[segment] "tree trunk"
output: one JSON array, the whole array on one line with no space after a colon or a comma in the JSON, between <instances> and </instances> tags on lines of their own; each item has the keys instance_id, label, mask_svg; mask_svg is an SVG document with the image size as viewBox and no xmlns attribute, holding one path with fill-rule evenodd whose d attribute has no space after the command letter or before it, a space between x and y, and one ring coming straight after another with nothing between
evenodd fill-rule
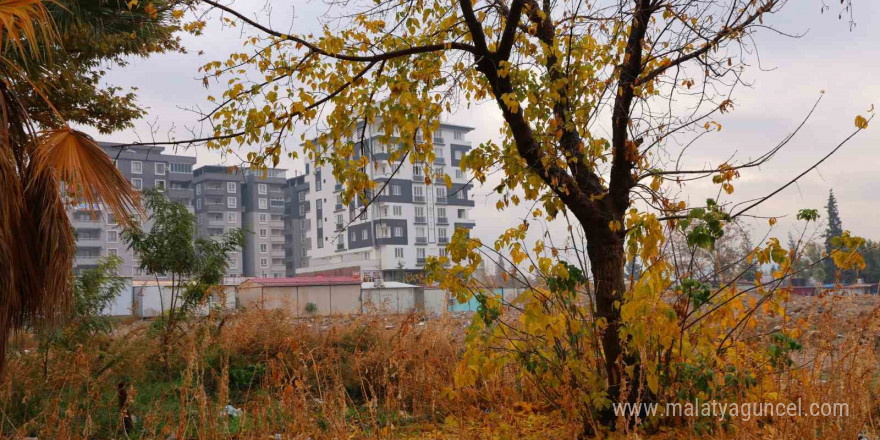
<instances>
[{"instance_id":1,"label":"tree trunk","mask_svg":"<svg viewBox=\"0 0 880 440\"><path fill-rule=\"evenodd\" d=\"M621 396L624 366L632 365L635 361L623 355L623 345L619 335L621 320L619 304L623 302L625 289L624 274L625 256L623 246L623 240L606 226L599 231L594 230L594 237L587 239L587 250L594 279L595 291L596 316L605 320L607 324L601 338L604 355L608 396L612 403L622 402L631 398ZM615 420L613 409L610 407L599 412L599 421L603 426L613 429Z\"/></svg>"}]
</instances>

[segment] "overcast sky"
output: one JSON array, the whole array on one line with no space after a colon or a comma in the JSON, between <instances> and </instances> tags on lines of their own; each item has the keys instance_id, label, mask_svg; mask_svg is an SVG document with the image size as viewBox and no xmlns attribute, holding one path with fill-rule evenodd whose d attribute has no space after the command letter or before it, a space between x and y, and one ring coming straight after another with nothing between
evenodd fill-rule
<instances>
[{"instance_id":1,"label":"overcast sky","mask_svg":"<svg viewBox=\"0 0 880 440\"><path fill-rule=\"evenodd\" d=\"M746 76L755 84L734 94L735 111L721 116L722 132L704 138L690 150L693 161L717 166L735 151L740 159L758 156L795 128L823 89L825 99L805 128L768 166L746 171L737 182L733 200L744 200L759 196L785 183L837 145L854 128L853 120L880 99L877 76L880 71L880 1L856 0L855 26L851 31L847 20L838 20L836 10L820 14L821 0L792 0L781 13L764 22L790 34L806 33L801 39L792 39L768 31L758 34L761 69L756 64ZM197 68L209 60L224 59L230 51L241 50L239 29L221 28L216 22L210 23L203 37L182 36L189 54L170 54L132 61L128 67L112 70L107 79L111 84L138 88L139 103L149 108L149 117L137 122L134 129L103 136L86 129L100 140L122 142L151 139L148 122L159 128L157 139L165 139L167 130L173 126L178 139L189 137L184 127L196 125L194 114L181 109L206 104L205 96L223 92L217 85L206 91L198 78ZM832 187L837 197L844 227L865 238L880 239L880 227L875 217L880 197L877 174L880 169L880 119L819 168L757 210L759 215L782 216L773 233L783 238L795 223L793 217L799 208L822 208ZM327 8L319 1L272 1L271 25L280 29L289 28L298 33L313 31ZM497 137L502 118L493 106L485 105L449 115L447 121L476 127L469 137L475 144ZM475 189L477 236L490 244L510 222L492 221L498 215L489 188ZM709 184L688 186L684 191L697 204L716 189ZM199 165L217 163L220 159L215 153L199 150L179 153L197 156ZM264 3L239 0L234 4L241 9L257 11ZM303 165L287 159L280 166L302 172ZM766 231L766 220L756 225L758 237Z\"/></svg>"}]
</instances>

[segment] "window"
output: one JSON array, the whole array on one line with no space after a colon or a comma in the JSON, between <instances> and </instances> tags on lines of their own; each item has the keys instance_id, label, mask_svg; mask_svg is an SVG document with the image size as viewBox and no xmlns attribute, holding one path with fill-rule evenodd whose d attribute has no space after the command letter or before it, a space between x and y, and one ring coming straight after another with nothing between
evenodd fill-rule
<instances>
[{"instance_id":1,"label":"window","mask_svg":"<svg viewBox=\"0 0 880 440\"><path fill-rule=\"evenodd\" d=\"M396 216L402 216L402 207L400 206L393 206L393 214Z\"/></svg>"},{"instance_id":2,"label":"window","mask_svg":"<svg viewBox=\"0 0 880 440\"><path fill-rule=\"evenodd\" d=\"M201 183L200 183L196 185L195 190L196 195L200 195L201 193Z\"/></svg>"},{"instance_id":3,"label":"window","mask_svg":"<svg viewBox=\"0 0 880 440\"><path fill-rule=\"evenodd\" d=\"M260 252L263 253L267 253L268 251L268 245L265 243L261 243L260 246Z\"/></svg>"},{"instance_id":4,"label":"window","mask_svg":"<svg viewBox=\"0 0 880 440\"><path fill-rule=\"evenodd\" d=\"M435 148L435 161L438 162L442 163L445 154L443 148Z\"/></svg>"},{"instance_id":5,"label":"window","mask_svg":"<svg viewBox=\"0 0 880 440\"><path fill-rule=\"evenodd\" d=\"M143 184L143 182L141 178L133 178L131 182L133 187L138 190L142 190Z\"/></svg>"},{"instance_id":6,"label":"window","mask_svg":"<svg viewBox=\"0 0 880 440\"><path fill-rule=\"evenodd\" d=\"M413 174L415 177L419 177L423 176L423 168L424 166L420 163L416 163L413 167Z\"/></svg>"},{"instance_id":7,"label":"window","mask_svg":"<svg viewBox=\"0 0 880 440\"><path fill-rule=\"evenodd\" d=\"M202 204L202 200L201 198L197 198L196 201L196 208L197 210L201 210Z\"/></svg>"},{"instance_id":8,"label":"window","mask_svg":"<svg viewBox=\"0 0 880 440\"><path fill-rule=\"evenodd\" d=\"M437 187L436 190L436 195L438 200L445 199L447 196L447 192L445 187Z\"/></svg>"},{"instance_id":9,"label":"window","mask_svg":"<svg viewBox=\"0 0 880 440\"><path fill-rule=\"evenodd\" d=\"M260 267L263 268L267 268L268 266L268 259L266 258L261 258L260 261Z\"/></svg>"},{"instance_id":10,"label":"window","mask_svg":"<svg viewBox=\"0 0 880 440\"><path fill-rule=\"evenodd\" d=\"M172 162L170 165L170 173L192 173L192 164L179 163Z\"/></svg>"},{"instance_id":11,"label":"window","mask_svg":"<svg viewBox=\"0 0 880 440\"><path fill-rule=\"evenodd\" d=\"M236 208L237 204L236 199L235 197L227 197L227 207L230 208Z\"/></svg>"},{"instance_id":12,"label":"window","mask_svg":"<svg viewBox=\"0 0 880 440\"><path fill-rule=\"evenodd\" d=\"M230 258L229 261L229 269L236 269L238 265L238 259L236 258Z\"/></svg>"},{"instance_id":13,"label":"window","mask_svg":"<svg viewBox=\"0 0 880 440\"><path fill-rule=\"evenodd\" d=\"M164 192L166 188L166 181L164 180L156 180L154 185L156 189L160 192Z\"/></svg>"},{"instance_id":14,"label":"window","mask_svg":"<svg viewBox=\"0 0 880 440\"><path fill-rule=\"evenodd\" d=\"M166 164L164 163L158 162L154 164L154 170L156 175L165 175L166 173Z\"/></svg>"},{"instance_id":15,"label":"window","mask_svg":"<svg viewBox=\"0 0 880 440\"><path fill-rule=\"evenodd\" d=\"M424 247L420 247L416 249L417 253L417 259L424 260L425 258L425 249Z\"/></svg>"},{"instance_id":16,"label":"window","mask_svg":"<svg viewBox=\"0 0 880 440\"><path fill-rule=\"evenodd\" d=\"M454 159L457 160L461 160L463 153L461 150L456 150L454 153Z\"/></svg>"},{"instance_id":17,"label":"window","mask_svg":"<svg viewBox=\"0 0 880 440\"><path fill-rule=\"evenodd\" d=\"M438 237L441 238L446 238L447 236L447 229L445 228L439 228L437 229Z\"/></svg>"},{"instance_id":18,"label":"window","mask_svg":"<svg viewBox=\"0 0 880 440\"><path fill-rule=\"evenodd\" d=\"M404 249L402 248L395 248L395 258L404 258Z\"/></svg>"},{"instance_id":19,"label":"window","mask_svg":"<svg viewBox=\"0 0 880 440\"><path fill-rule=\"evenodd\" d=\"M402 237L403 235L403 228L400 226L395 226L393 229L393 237Z\"/></svg>"},{"instance_id":20,"label":"window","mask_svg":"<svg viewBox=\"0 0 880 440\"><path fill-rule=\"evenodd\" d=\"M302 191L298 193L298 201L300 202L304 202L305 200L306 192L304 191Z\"/></svg>"},{"instance_id":21,"label":"window","mask_svg":"<svg viewBox=\"0 0 880 440\"><path fill-rule=\"evenodd\" d=\"M108 248L107 251L107 255L118 256L118 249L116 248Z\"/></svg>"},{"instance_id":22,"label":"window","mask_svg":"<svg viewBox=\"0 0 880 440\"><path fill-rule=\"evenodd\" d=\"M368 231L367 229L363 229L362 232L362 240L367 240L368 238Z\"/></svg>"},{"instance_id":23,"label":"window","mask_svg":"<svg viewBox=\"0 0 880 440\"><path fill-rule=\"evenodd\" d=\"M262 238L266 238L268 235L268 230L264 228L260 228L262 229L259 229L259 236Z\"/></svg>"},{"instance_id":24,"label":"window","mask_svg":"<svg viewBox=\"0 0 880 440\"><path fill-rule=\"evenodd\" d=\"M444 207L440 207L436 208L437 217L440 218L444 219L447 217L446 208Z\"/></svg>"},{"instance_id":25,"label":"window","mask_svg":"<svg viewBox=\"0 0 880 440\"><path fill-rule=\"evenodd\" d=\"M424 202L425 201L424 196L424 187L422 186L413 186L414 201L420 202Z\"/></svg>"},{"instance_id":26,"label":"window","mask_svg":"<svg viewBox=\"0 0 880 440\"><path fill-rule=\"evenodd\" d=\"M464 174L462 170L460 169L456 169L455 172L455 177L458 179L462 179L464 176Z\"/></svg>"},{"instance_id":27,"label":"window","mask_svg":"<svg viewBox=\"0 0 880 440\"><path fill-rule=\"evenodd\" d=\"M268 215L265 213L260 213L259 216L259 222L262 224L266 224L268 221Z\"/></svg>"},{"instance_id":28,"label":"window","mask_svg":"<svg viewBox=\"0 0 880 440\"><path fill-rule=\"evenodd\" d=\"M237 217L236 212L228 212L227 215L227 222L232 224L236 223L237 219Z\"/></svg>"},{"instance_id":29,"label":"window","mask_svg":"<svg viewBox=\"0 0 880 440\"><path fill-rule=\"evenodd\" d=\"M268 193L266 184L258 184L258 194L263 195L267 194Z\"/></svg>"},{"instance_id":30,"label":"window","mask_svg":"<svg viewBox=\"0 0 880 440\"><path fill-rule=\"evenodd\" d=\"M116 217L113 213L108 213L106 217L106 223L109 225L114 225L118 224Z\"/></svg>"},{"instance_id":31,"label":"window","mask_svg":"<svg viewBox=\"0 0 880 440\"><path fill-rule=\"evenodd\" d=\"M299 205L299 214L300 216L304 216L305 212L305 205Z\"/></svg>"},{"instance_id":32,"label":"window","mask_svg":"<svg viewBox=\"0 0 880 440\"><path fill-rule=\"evenodd\" d=\"M417 227L416 228L416 236L419 237L425 237L426 235L426 231L425 227L421 226Z\"/></svg>"},{"instance_id":33,"label":"window","mask_svg":"<svg viewBox=\"0 0 880 440\"><path fill-rule=\"evenodd\" d=\"M440 248L439 251L439 256L442 257L447 257L447 249L445 248Z\"/></svg>"},{"instance_id":34,"label":"window","mask_svg":"<svg viewBox=\"0 0 880 440\"><path fill-rule=\"evenodd\" d=\"M279 208L283 208L284 206L284 199L283 199L274 198L269 200L269 206L272 207Z\"/></svg>"},{"instance_id":35,"label":"window","mask_svg":"<svg viewBox=\"0 0 880 440\"><path fill-rule=\"evenodd\" d=\"M464 209L458 209L457 212L457 217L460 219L466 219L466 210Z\"/></svg>"},{"instance_id":36,"label":"window","mask_svg":"<svg viewBox=\"0 0 880 440\"><path fill-rule=\"evenodd\" d=\"M112 230L108 230L106 235L107 239L107 243L117 243L118 241L118 231Z\"/></svg>"},{"instance_id":37,"label":"window","mask_svg":"<svg viewBox=\"0 0 880 440\"><path fill-rule=\"evenodd\" d=\"M400 185L395 184L393 185L392 186L392 195L396 196L400 196L401 194L401 189Z\"/></svg>"},{"instance_id":38,"label":"window","mask_svg":"<svg viewBox=\"0 0 880 440\"><path fill-rule=\"evenodd\" d=\"M227 193L231 193L233 194L237 192L237 186L236 182L227 182Z\"/></svg>"},{"instance_id":39,"label":"window","mask_svg":"<svg viewBox=\"0 0 880 440\"><path fill-rule=\"evenodd\" d=\"M258 202L259 209L268 209L268 200L265 198L260 198L259 197Z\"/></svg>"},{"instance_id":40,"label":"window","mask_svg":"<svg viewBox=\"0 0 880 440\"><path fill-rule=\"evenodd\" d=\"M142 174L143 171L142 166L142 162L140 161L132 161L130 165L131 165L131 173L134 174Z\"/></svg>"},{"instance_id":41,"label":"window","mask_svg":"<svg viewBox=\"0 0 880 440\"><path fill-rule=\"evenodd\" d=\"M463 133L459 131L454 131L453 134L453 139L456 140L462 140L463 136Z\"/></svg>"}]
</instances>

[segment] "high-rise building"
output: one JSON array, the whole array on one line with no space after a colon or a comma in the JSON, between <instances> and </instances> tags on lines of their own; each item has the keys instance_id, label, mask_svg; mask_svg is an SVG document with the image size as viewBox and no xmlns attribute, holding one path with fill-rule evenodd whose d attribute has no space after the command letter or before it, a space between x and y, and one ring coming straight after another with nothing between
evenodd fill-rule
<instances>
[{"instance_id":1,"label":"high-rise building","mask_svg":"<svg viewBox=\"0 0 880 440\"><path fill-rule=\"evenodd\" d=\"M282 188L285 183L285 170L273 169L265 173L248 169L237 169L224 166L202 166L193 172L193 185L195 189L195 211L198 217L199 236L217 238L234 229L244 228L247 242L242 250L231 254L227 274L235 276L283 277L285 273L284 264L284 240L282 216L284 212L284 194Z\"/></svg>"},{"instance_id":2,"label":"high-rise building","mask_svg":"<svg viewBox=\"0 0 880 440\"><path fill-rule=\"evenodd\" d=\"M156 188L164 192L169 199L182 203L187 206L192 206L193 193L190 185L193 174L194 157L166 154L163 147L153 146L122 147L123 144L101 142L99 144L114 162L122 174L139 190ZM99 205L93 210L84 205L75 205L68 210L71 226L75 229L77 247L74 269L77 273L84 269L96 267L99 259L108 255L117 255L123 260L118 272L122 276L141 277L145 275L136 268L139 264L121 238L121 231L116 218L104 207Z\"/></svg>"},{"instance_id":3,"label":"high-rise building","mask_svg":"<svg viewBox=\"0 0 880 440\"><path fill-rule=\"evenodd\" d=\"M308 174L309 166L306 164L306 173L287 180L284 187L285 197L284 229L285 235L285 276L293 276L297 274L297 270L308 266L308 254L312 244L312 239L309 233L312 220L309 215L311 211L311 204L308 198L309 190Z\"/></svg>"},{"instance_id":4,"label":"high-rise building","mask_svg":"<svg viewBox=\"0 0 880 440\"><path fill-rule=\"evenodd\" d=\"M242 227L243 202L242 197L244 181L244 177L242 173L225 166L218 166L210 165L197 168L193 173L192 185L194 189L194 206L198 221L198 233L200 237L219 238L228 232ZM237 251L229 254L229 265L227 269L227 276L240 276L244 274L243 251Z\"/></svg>"},{"instance_id":5,"label":"high-rise building","mask_svg":"<svg viewBox=\"0 0 880 440\"><path fill-rule=\"evenodd\" d=\"M281 278L285 276L285 243L283 218L285 207L284 187L286 183L286 171L281 169L270 169L265 172L243 169L245 181L243 194L243 225L247 238L243 252L244 276Z\"/></svg>"},{"instance_id":6,"label":"high-rise building","mask_svg":"<svg viewBox=\"0 0 880 440\"><path fill-rule=\"evenodd\" d=\"M344 205L341 193L344 183L336 181L330 170L316 167L300 181L287 184L288 197L302 202L301 231L291 231L289 248L294 249L298 243L309 243L304 260L302 256L297 264L288 253L288 267L294 266L296 274L360 275L366 280L380 278L385 280L416 281L423 270L427 257L444 255L446 245L457 228L472 229L475 223L470 214L475 202L470 197L471 187L469 175L458 167L461 157L472 148L465 135L473 128L442 123L434 135L435 160L427 167L433 175L430 184L425 183L425 164L404 162L398 167L398 162L388 163L392 147L378 142L381 133L375 125L356 129L357 134L363 131L369 157L368 175L377 185L378 194L367 208L360 199ZM443 175L451 177L452 187L447 187Z\"/></svg>"}]
</instances>

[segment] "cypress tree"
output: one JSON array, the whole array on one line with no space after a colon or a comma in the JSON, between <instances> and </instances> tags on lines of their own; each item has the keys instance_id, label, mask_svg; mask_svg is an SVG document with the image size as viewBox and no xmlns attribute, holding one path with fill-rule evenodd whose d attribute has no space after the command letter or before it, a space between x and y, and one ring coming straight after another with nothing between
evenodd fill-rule
<instances>
[{"instance_id":1,"label":"cypress tree","mask_svg":"<svg viewBox=\"0 0 880 440\"><path fill-rule=\"evenodd\" d=\"M840 218L836 199L832 190L830 190L827 205L825 206L827 214L827 227L825 233L825 252L830 255L833 248L831 241L833 237L839 236L843 233L842 222ZM836 268L832 260L829 258L824 262L825 274L825 283L834 283L836 276ZM843 283L843 275L841 280Z\"/></svg>"}]
</instances>

